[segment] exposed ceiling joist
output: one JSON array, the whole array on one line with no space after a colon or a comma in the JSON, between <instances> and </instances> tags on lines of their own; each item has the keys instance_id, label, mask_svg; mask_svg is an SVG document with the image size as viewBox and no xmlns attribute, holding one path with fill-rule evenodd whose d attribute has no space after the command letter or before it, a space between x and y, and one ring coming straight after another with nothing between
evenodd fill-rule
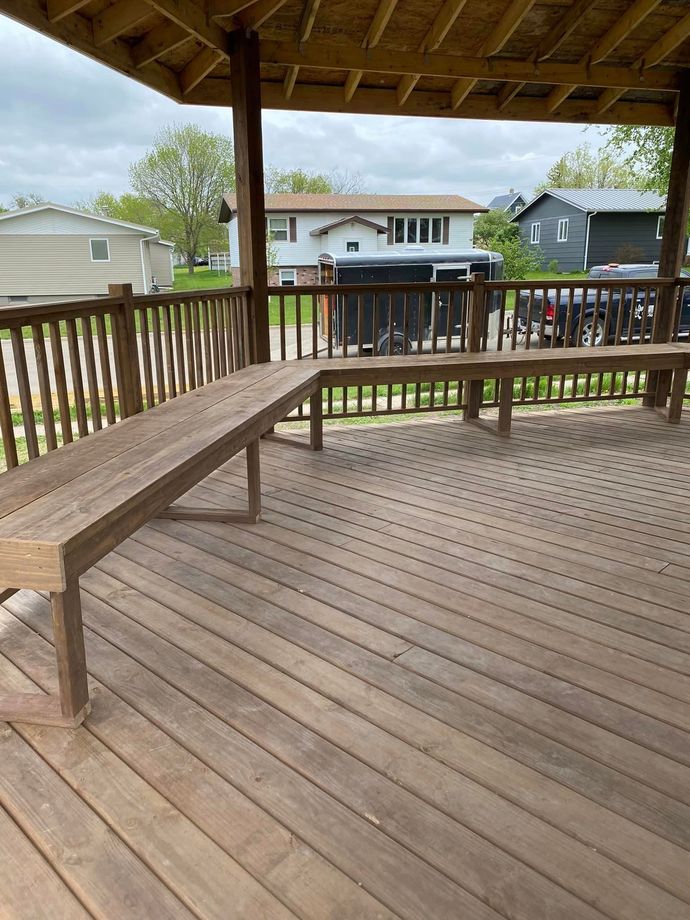
<instances>
[{"instance_id":1,"label":"exposed ceiling joist","mask_svg":"<svg viewBox=\"0 0 690 920\"><path fill-rule=\"evenodd\" d=\"M115 39L151 15L151 9L139 0L119 0L115 4L106 8L93 19L93 39L96 46L102 45Z\"/></svg>"},{"instance_id":2,"label":"exposed ceiling joist","mask_svg":"<svg viewBox=\"0 0 690 920\"><path fill-rule=\"evenodd\" d=\"M47 15L48 19L51 23L60 21L63 18L76 12L87 4L91 0L47 0Z\"/></svg>"},{"instance_id":3,"label":"exposed ceiling joist","mask_svg":"<svg viewBox=\"0 0 690 920\"><path fill-rule=\"evenodd\" d=\"M222 52L225 57L229 57L229 43L228 34L222 27L208 19L201 7L191 0L145 0L148 4L168 19L185 29L194 37L205 44Z\"/></svg>"},{"instance_id":4,"label":"exposed ceiling joist","mask_svg":"<svg viewBox=\"0 0 690 920\"><path fill-rule=\"evenodd\" d=\"M269 19L284 6L287 0L256 0L240 14L237 18L244 28L257 30Z\"/></svg>"},{"instance_id":5,"label":"exposed ceiling joist","mask_svg":"<svg viewBox=\"0 0 690 920\"><path fill-rule=\"evenodd\" d=\"M298 42L301 44L305 42L310 38L321 0L306 0L298 31ZM291 95L299 73L299 66L290 67L285 79L284 87L287 99Z\"/></svg>"},{"instance_id":6,"label":"exposed ceiling joist","mask_svg":"<svg viewBox=\"0 0 690 920\"><path fill-rule=\"evenodd\" d=\"M500 51L525 17L531 10L536 0L512 0L491 34L486 38L478 52L478 56L483 57L493 55ZM451 92L451 107L455 110L466 100L477 81L462 79L457 81Z\"/></svg>"},{"instance_id":7,"label":"exposed ceiling joist","mask_svg":"<svg viewBox=\"0 0 690 920\"><path fill-rule=\"evenodd\" d=\"M144 36L132 49L132 57L137 67L141 67L155 60L162 55L188 41L193 37L186 30L171 21L167 21L155 27Z\"/></svg>"},{"instance_id":8,"label":"exposed ceiling joist","mask_svg":"<svg viewBox=\"0 0 690 920\"><path fill-rule=\"evenodd\" d=\"M422 53L435 50L443 41L468 0L445 0L435 19L419 47L419 52ZM399 82L397 88L397 99L400 106L404 105L420 78L421 74L414 74L403 77Z\"/></svg>"},{"instance_id":9,"label":"exposed ceiling joist","mask_svg":"<svg viewBox=\"0 0 690 920\"><path fill-rule=\"evenodd\" d=\"M286 100L290 99L293 93L300 67L294 66L289 68L284 81L283 89Z\"/></svg>"},{"instance_id":10,"label":"exposed ceiling joist","mask_svg":"<svg viewBox=\"0 0 690 920\"><path fill-rule=\"evenodd\" d=\"M398 0L380 0L379 5L362 44L362 48L372 48L377 45L396 7ZM348 102L355 93L363 75L363 71L353 71L348 74L345 86L345 98Z\"/></svg>"},{"instance_id":11,"label":"exposed ceiling joist","mask_svg":"<svg viewBox=\"0 0 690 920\"><path fill-rule=\"evenodd\" d=\"M187 95L211 73L222 59L223 55L216 49L206 47L195 56L192 60L188 62L179 75L180 85L183 95Z\"/></svg>"},{"instance_id":12,"label":"exposed ceiling joist","mask_svg":"<svg viewBox=\"0 0 690 920\"><path fill-rule=\"evenodd\" d=\"M251 5L256 0L210 0L208 7L208 15L210 19L234 17Z\"/></svg>"}]
</instances>

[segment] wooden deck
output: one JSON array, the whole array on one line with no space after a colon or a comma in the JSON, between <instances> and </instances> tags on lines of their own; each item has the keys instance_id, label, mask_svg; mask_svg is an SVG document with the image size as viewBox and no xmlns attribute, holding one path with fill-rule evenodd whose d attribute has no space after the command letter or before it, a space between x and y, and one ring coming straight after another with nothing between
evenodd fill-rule
<instances>
[{"instance_id":1,"label":"wooden deck","mask_svg":"<svg viewBox=\"0 0 690 920\"><path fill-rule=\"evenodd\" d=\"M79 731L0 725L0 918L242 918L524 920L680 920L690 913L690 416L676 429L645 410L624 408L517 414L509 442L453 419L325 429L325 451L319 455L270 439L262 444L265 520L257 526L152 522L82 579L82 591L94 712ZM24 591L0 608L0 689L18 691L55 688L48 600ZM195 504L245 500L244 458L236 458L195 490ZM286 436L305 445L306 431Z\"/></svg>"}]
</instances>

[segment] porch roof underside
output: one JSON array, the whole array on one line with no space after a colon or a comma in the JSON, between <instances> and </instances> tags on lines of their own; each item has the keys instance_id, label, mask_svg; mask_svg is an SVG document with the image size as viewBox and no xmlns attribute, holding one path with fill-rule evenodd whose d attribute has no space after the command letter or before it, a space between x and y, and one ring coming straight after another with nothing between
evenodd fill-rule
<instances>
[{"instance_id":1,"label":"porch roof underside","mask_svg":"<svg viewBox=\"0 0 690 920\"><path fill-rule=\"evenodd\" d=\"M662 125L673 125L679 80L690 65L690 13L686 4L669 0L433 0L173 0L0 0L0 11L185 104L232 105L229 58L233 29L257 29L261 40L262 97L264 108L521 120Z\"/></svg>"}]
</instances>

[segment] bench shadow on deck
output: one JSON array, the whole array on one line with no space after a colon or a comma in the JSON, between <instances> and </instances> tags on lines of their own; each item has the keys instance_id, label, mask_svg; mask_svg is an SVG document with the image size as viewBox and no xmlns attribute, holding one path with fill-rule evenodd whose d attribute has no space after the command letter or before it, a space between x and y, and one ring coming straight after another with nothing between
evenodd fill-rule
<instances>
[{"instance_id":1,"label":"bench shadow on deck","mask_svg":"<svg viewBox=\"0 0 690 920\"><path fill-rule=\"evenodd\" d=\"M649 411L625 408L517 414L509 442L453 419L325 429L325 450L319 455L269 439L261 443L265 515L257 526L159 520L146 526L81 579L93 713L78 731L0 724L0 915L4 918L60 917L367 918L540 920L544 918L690 918L690 498L690 422L673 429ZM23 591L0 608L0 690L54 690L49 605L45 598ZM226 506L246 495L243 457L237 457L191 492L197 504ZM306 445L306 431L286 435Z\"/></svg>"}]
</instances>

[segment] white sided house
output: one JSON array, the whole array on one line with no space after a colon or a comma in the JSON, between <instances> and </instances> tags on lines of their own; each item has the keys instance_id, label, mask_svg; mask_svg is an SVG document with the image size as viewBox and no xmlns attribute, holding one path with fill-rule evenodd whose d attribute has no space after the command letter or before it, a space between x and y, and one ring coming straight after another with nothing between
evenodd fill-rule
<instances>
[{"instance_id":1,"label":"white sided house","mask_svg":"<svg viewBox=\"0 0 690 920\"><path fill-rule=\"evenodd\" d=\"M411 247L438 251L448 247L448 251L472 249L473 240L473 215L488 209L459 195L411 195L269 194L265 196L267 231L277 258L277 270L269 274L270 283L290 285L316 283L318 256L326 251L336 256L356 252L367 254L405 250ZM222 202L219 221L228 225L229 249L234 273L239 269L236 195L227 193Z\"/></svg>"},{"instance_id":2,"label":"white sided house","mask_svg":"<svg viewBox=\"0 0 690 920\"><path fill-rule=\"evenodd\" d=\"M53 203L44 203L29 208L0 214L0 305L68 300L107 295L109 284L131 283L135 294L148 293L154 276L161 287L173 287L172 254L173 244L161 240L159 232L155 229L95 215Z\"/></svg>"}]
</instances>

